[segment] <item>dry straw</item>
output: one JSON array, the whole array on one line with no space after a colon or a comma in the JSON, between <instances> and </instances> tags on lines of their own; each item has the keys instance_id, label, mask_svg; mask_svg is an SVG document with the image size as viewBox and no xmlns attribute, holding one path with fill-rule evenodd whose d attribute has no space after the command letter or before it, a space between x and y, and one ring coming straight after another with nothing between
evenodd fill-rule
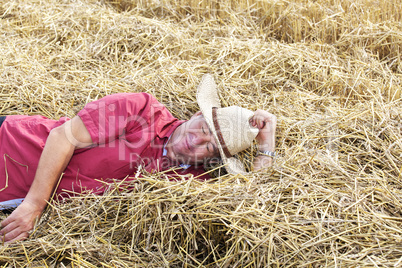
<instances>
[{"instance_id":1,"label":"dry straw","mask_svg":"<svg viewBox=\"0 0 402 268\"><path fill-rule=\"evenodd\" d=\"M279 156L273 168L245 176L220 176L209 182L200 182L191 177L177 182L168 181L163 174L141 174L134 183L116 181L103 196L86 195L63 203L52 202L31 237L24 242L0 247L0 267L219 267L401 267L402 261L402 113L401 87L402 7L400 0L264 1L128 1L103 1L19 0L0 2L0 84L1 114L40 114L56 119L62 116L72 117L88 102L116 92L148 92L153 94L179 118L185 119L198 110L195 100L195 89L203 73L209 72L215 74L223 105L239 105L251 109L266 109L278 116L277 148ZM240 156L250 168L255 153L253 148Z\"/></svg>"}]
</instances>

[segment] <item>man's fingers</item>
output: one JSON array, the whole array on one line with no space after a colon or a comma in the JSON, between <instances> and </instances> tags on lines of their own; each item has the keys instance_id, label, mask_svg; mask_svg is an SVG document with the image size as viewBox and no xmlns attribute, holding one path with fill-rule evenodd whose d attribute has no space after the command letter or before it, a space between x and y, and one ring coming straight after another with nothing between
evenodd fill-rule
<instances>
[{"instance_id":1,"label":"man's fingers","mask_svg":"<svg viewBox=\"0 0 402 268\"><path fill-rule=\"evenodd\" d=\"M31 203L25 201L20 205L9 215L7 219L2 222L2 227L3 227L0 231L0 235L4 242L11 242L24 239L28 237L28 232L32 230L34 226L36 220L40 215L42 211L38 209Z\"/></svg>"},{"instance_id":2,"label":"man's fingers","mask_svg":"<svg viewBox=\"0 0 402 268\"><path fill-rule=\"evenodd\" d=\"M255 127L260 128L258 129L263 129L265 127L268 120L265 120L264 118L258 117L260 118L256 118L251 121L252 126Z\"/></svg>"},{"instance_id":3,"label":"man's fingers","mask_svg":"<svg viewBox=\"0 0 402 268\"><path fill-rule=\"evenodd\" d=\"M1 223L2 227L0 231L0 241L3 242L9 243L11 242L20 240L25 239L29 236L28 233L29 226L24 224L21 222L16 221L15 217L11 214L8 218Z\"/></svg>"},{"instance_id":4,"label":"man's fingers","mask_svg":"<svg viewBox=\"0 0 402 268\"><path fill-rule=\"evenodd\" d=\"M260 129L264 128L266 124L265 119L264 117L258 116L254 116L250 121L251 125L254 127L256 127Z\"/></svg>"},{"instance_id":5,"label":"man's fingers","mask_svg":"<svg viewBox=\"0 0 402 268\"><path fill-rule=\"evenodd\" d=\"M29 234L28 232L29 230L26 231L24 230L14 222L12 222L3 228L0 232L0 242L10 243L28 238Z\"/></svg>"},{"instance_id":6,"label":"man's fingers","mask_svg":"<svg viewBox=\"0 0 402 268\"><path fill-rule=\"evenodd\" d=\"M262 110L257 110L254 114L250 121L251 125L260 129L260 130L265 128L267 125L268 124L276 124L276 116L266 111Z\"/></svg>"},{"instance_id":7,"label":"man's fingers","mask_svg":"<svg viewBox=\"0 0 402 268\"><path fill-rule=\"evenodd\" d=\"M4 235L3 236L11 231L17 227L15 222L12 222L6 225L2 225L4 226L0 231L0 235Z\"/></svg>"},{"instance_id":8,"label":"man's fingers","mask_svg":"<svg viewBox=\"0 0 402 268\"><path fill-rule=\"evenodd\" d=\"M13 220L9 218L11 217L8 217L0 223L0 227L1 229L8 225L8 224Z\"/></svg>"},{"instance_id":9,"label":"man's fingers","mask_svg":"<svg viewBox=\"0 0 402 268\"><path fill-rule=\"evenodd\" d=\"M25 232L24 232L19 228L18 227L10 231L4 233L2 241L3 240L5 242L9 242L15 240L18 236L19 238L22 234L26 233L26 235L29 233Z\"/></svg>"},{"instance_id":10,"label":"man's fingers","mask_svg":"<svg viewBox=\"0 0 402 268\"><path fill-rule=\"evenodd\" d=\"M24 232L22 233L16 237L11 240L7 241L6 239L5 244L10 244L15 242L18 241L24 240L29 237L29 236L28 232Z\"/></svg>"}]
</instances>

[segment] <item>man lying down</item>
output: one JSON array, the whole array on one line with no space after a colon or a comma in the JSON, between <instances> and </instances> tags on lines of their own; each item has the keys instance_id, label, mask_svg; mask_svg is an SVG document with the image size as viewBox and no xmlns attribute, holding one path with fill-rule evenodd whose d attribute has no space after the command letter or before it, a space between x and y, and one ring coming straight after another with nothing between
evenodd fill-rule
<instances>
[{"instance_id":1,"label":"man lying down","mask_svg":"<svg viewBox=\"0 0 402 268\"><path fill-rule=\"evenodd\" d=\"M100 194L104 191L104 178L122 179L136 173L139 166L150 172L157 172L177 167L176 173L181 174L191 173L204 179L209 179L203 168L203 164L219 157L230 174L245 173L244 165L233 156L252 145L254 138L257 142L259 152L254 161L254 171L270 166L275 155L275 141L276 117L268 112L261 110L251 111L237 106L221 107L213 76L206 74L197 89L197 102L200 109L186 122L173 117L169 111L151 95L146 93L123 93L110 95L88 104L73 119L63 118L57 121L38 116L14 115L0 118L0 150L3 158L0 162L0 209L16 208L1 224L0 239L7 243L26 239L34 226L36 219L40 217L52 195L56 193L56 198L67 198L75 193L89 192Z\"/></svg>"}]
</instances>

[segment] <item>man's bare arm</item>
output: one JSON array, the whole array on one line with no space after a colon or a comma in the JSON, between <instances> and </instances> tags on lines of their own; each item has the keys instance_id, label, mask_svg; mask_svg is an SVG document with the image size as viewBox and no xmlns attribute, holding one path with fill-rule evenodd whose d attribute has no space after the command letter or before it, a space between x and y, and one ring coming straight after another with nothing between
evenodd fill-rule
<instances>
[{"instance_id":1,"label":"man's bare arm","mask_svg":"<svg viewBox=\"0 0 402 268\"><path fill-rule=\"evenodd\" d=\"M12 242L25 239L29 236L28 232L33 229L36 219L40 217L47 204L62 173L65 169L71 159L73 153L76 148L81 148L92 145L92 140L88 131L79 116L77 116L71 120L66 122L62 125L51 130L40 158L35 177L29 191L24 200L1 224L0 239L5 242Z\"/></svg>"},{"instance_id":2,"label":"man's bare arm","mask_svg":"<svg viewBox=\"0 0 402 268\"><path fill-rule=\"evenodd\" d=\"M261 110L256 110L254 115L250 122L253 126L259 128L259 133L256 138L258 145L258 151L266 151L275 152L275 136L277 120L275 116L267 111ZM254 170L257 171L257 170L271 166L273 162L273 158L269 156L259 155L254 159Z\"/></svg>"}]
</instances>

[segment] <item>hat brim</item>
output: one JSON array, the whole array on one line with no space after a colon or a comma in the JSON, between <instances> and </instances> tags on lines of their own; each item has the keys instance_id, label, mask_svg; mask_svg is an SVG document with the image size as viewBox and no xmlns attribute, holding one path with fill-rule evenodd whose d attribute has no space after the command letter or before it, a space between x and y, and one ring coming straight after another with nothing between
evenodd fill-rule
<instances>
[{"instance_id":1,"label":"hat brim","mask_svg":"<svg viewBox=\"0 0 402 268\"><path fill-rule=\"evenodd\" d=\"M217 131L213 123L213 115L212 111L214 107L221 108L221 106L218 94L217 89L213 76L209 74L205 74L202 79L197 89L196 99L200 109L209 127L213 134L219 150L221 158L224 164L227 171L232 174L245 174L247 173L243 165L240 160L234 157L226 157L221 144L217 136Z\"/></svg>"}]
</instances>

